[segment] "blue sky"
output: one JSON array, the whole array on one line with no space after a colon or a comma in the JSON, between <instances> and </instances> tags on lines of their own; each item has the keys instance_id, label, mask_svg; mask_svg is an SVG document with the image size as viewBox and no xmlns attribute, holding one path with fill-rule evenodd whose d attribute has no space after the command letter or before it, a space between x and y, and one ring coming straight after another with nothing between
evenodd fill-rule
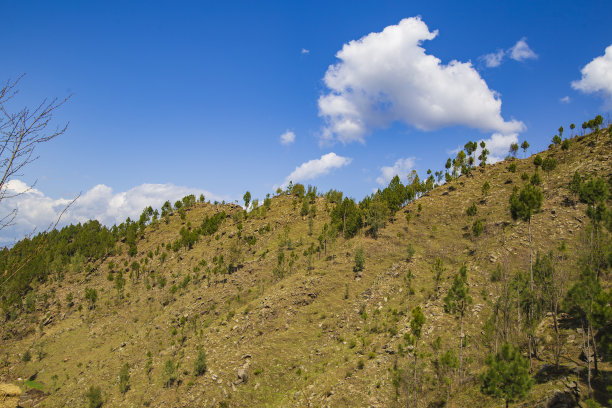
<instances>
[{"instance_id":1,"label":"blue sky","mask_svg":"<svg viewBox=\"0 0 612 408\"><path fill-rule=\"evenodd\" d=\"M189 192L205 191L209 197L230 200L240 199L246 189L260 199L293 176L324 191L335 187L359 199L379 187L393 165L402 174L414 167L422 176L428 168L440 170L452 150L470 140L488 139L498 132L501 143L527 139L534 151L546 148L559 125L579 124L601 112L606 117L611 107L610 64L603 60L579 88L571 83L582 78L581 70L612 46L612 2L602 1L583 3L566 1L460 2L339 1L279 2L129 2L52 2L2 1L4 22L0 29L4 51L0 69L2 82L26 73L19 85L18 105L31 106L46 97L74 96L57 113L55 123L71 122L66 134L37 148L39 158L17 179L29 185L37 180L36 191L26 193L27 206L18 200L1 206L21 209L18 225L1 233L0 239L18 238L32 228L43 229L64 201L81 192L83 200L65 220L73 222L95 217L108 224L139 212L149 199L152 204ZM499 53L499 66L488 66L484 56ZM289 130L295 135L293 143L282 144L279 138Z\"/></svg>"}]
</instances>

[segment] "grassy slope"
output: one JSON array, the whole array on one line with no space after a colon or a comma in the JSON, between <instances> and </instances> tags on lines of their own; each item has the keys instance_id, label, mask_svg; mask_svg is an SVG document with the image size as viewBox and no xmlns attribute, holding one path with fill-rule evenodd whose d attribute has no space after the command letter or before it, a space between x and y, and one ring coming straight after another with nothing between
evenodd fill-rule
<instances>
[{"instance_id":1,"label":"grassy slope","mask_svg":"<svg viewBox=\"0 0 612 408\"><path fill-rule=\"evenodd\" d=\"M0 379L10 381L35 375L49 395L40 406L80 406L86 403L84 394L89 384L101 385L107 406L212 406L223 401L232 406L403 406L410 388L402 381L397 401L392 366L411 371L411 356L399 356L396 350L409 326L409 309L422 304L427 317L421 349L432 355L431 342L441 335L444 349L458 347L458 320L444 312L442 299L454 274L463 263L467 264L473 302L465 322L468 381L461 391L453 393L453 406L496 406L500 403L481 396L474 378L482 369L486 351L479 338L495 289L488 277L499 262L509 271L526 270L529 261L526 223L511 221L507 202L513 187L522 185L520 173L533 171L532 159L517 161L517 173L509 173L503 161L436 189L398 212L376 240L362 236L347 241L340 238L328 247L332 260L314 258L314 270L307 270L307 259L302 254L329 220L322 197L318 199L313 236L308 235L308 221L299 216L300 204L294 210L293 197L275 197L265 218L245 220L243 235L256 235L257 242L251 249L245 244L243 267L222 282L220 276L199 280L171 295L170 287L181 282L203 258L211 265L213 256L225 253L238 229L231 217L222 224L219 241L212 237L202 238L191 251L170 252L164 263L155 255L145 269L167 277L168 285L147 290L143 281L131 281L126 273L126 297L122 301L106 276L110 260L123 266L128 253L96 264L89 276L83 272L37 288L38 293L50 293L49 305L16 323L18 329L33 328L25 337L2 340L2 354L8 365L0 373ZM579 236L587 222L583 205L565 206L561 204L568 194L565 188L573 171L611 176L609 139L601 136L596 146L588 146L593 136L573 141L569 152L551 151L560 164L548 181L543 173L545 201L541 212L532 218L534 248L547 251L566 241L570 258L566 263L568 280L576 278L575 257L582 245ZM183 222L174 214L169 223L150 226L138 244L138 258L177 238ZM299 257L292 272L279 281L273 275L279 241L287 230ZM168 358L180 363L179 382L170 388L162 387L162 368ZM537 385L524 403L529 407L551 395L561 383L552 381ZM485 220L485 233L476 239L470 235L472 220L464 211L474 201L478 207L477 217ZM430 264L439 256L446 267L439 295L435 295ZM202 377L193 376L193 362L200 346L208 355L208 370ZM187 220L196 226L204 216L217 210L207 203L188 210ZM131 388L125 395L119 393L118 374L125 361L130 364ZM363 246L367 265L359 277L352 271L354 251ZM100 294L96 310L86 310L85 287L97 287ZM437 388L426 380L420 397L422 405L436 398ZM434 378L428 357L421 363L421 378ZM568 340L566 346L567 357L578 361L578 346ZM237 384L237 369L246 365L249 378L246 384ZM414 295L408 295L405 277L409 269L414 273ZM480 187L486 179L492 185L489 195L483 199ZM416 250L415 258L407 263L405 253L410 242ZM37 323L49 315L55 319L40 331ZM21 362L21 355L30 348L34 358L28 363ZM70 291L75 297L75 307L67 308L65 298ZM255 231L269 222L273 230L262 235ZM146 372L147 352L151 352L152 370L149 377ZM403 212L411 211L412 219L408 225ZM45 355L40 360L36 350L42 349ZM240 210L226 206L227 213ZM550 360L536 362L536 368Z\"/></svg>"}]
</instances>

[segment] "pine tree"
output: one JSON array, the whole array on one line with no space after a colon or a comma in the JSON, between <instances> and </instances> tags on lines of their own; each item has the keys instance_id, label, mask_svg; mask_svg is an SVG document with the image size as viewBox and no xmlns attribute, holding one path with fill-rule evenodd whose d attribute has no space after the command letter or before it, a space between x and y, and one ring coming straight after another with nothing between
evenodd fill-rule
<instances>
[{"instance_id":1,"label":"pine tree","mask_svg":"<svg viewBox=\"0 0 612 408\"><path fill-rule=\"evenodd\" d=\"M467 284L467 268L464 264L454 277L452 286L449 290L447 295L444 299L445 307L445 312L458 315L460 320L459 363L459 371L460 383L463 379L463 344L464 340L463 329L463 319L468 307L472 302L472 298L469 294L469 288Z\"/></svg>"},{"instance_id":2,"label":"pine tree","mask_svg":"<svg viewBox=\"0 0 612 408\"><path fill-rule=\"evenodd\" d=\"M529 376L528 363L521 355L519 350L507 343L502 346L502 350L498 354L487 357L487 364L489 368L481 377L482 384L481 391L485 394L504 399L507 408L510 402L516 401L524 397L528 392L534 383L533 379Z\"/></svg>"}]
</instances>

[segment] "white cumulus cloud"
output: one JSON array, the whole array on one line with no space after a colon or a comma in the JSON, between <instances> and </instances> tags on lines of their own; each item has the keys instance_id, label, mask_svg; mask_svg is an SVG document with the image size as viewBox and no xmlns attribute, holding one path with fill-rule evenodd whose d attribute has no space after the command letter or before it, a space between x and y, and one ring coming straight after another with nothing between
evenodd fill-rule
<instances>
[{"instance_id":1,"label":"white cumulus cloud","mask_svg":"<svg viewBox=\"0 0 612 408\"><path fill-rule=\"evenodd\" d=\"M341 61L329 67L324 77L324 83L329 89L328 93L320 96L318 101L319 115L326 121L321 136L321 143L364 141L365 136L376 128L384 128L397 121L424 130L432 130L448 126L461 125L486 131L512 133L524 129L524 123L515 120L505 121L501 115L501 100L496 92L490 89L470 62L451 61L444 65L439 58L427 54L421 45L424 41L433 39L438 35L437 31L430 32L426 24L418 17L402 19L399 24L386 27L382 32L371 33L358 40L349 41L335 56Z\"/></svg>"},{"instance_id":2,"label":"white cumulus cloud","mask_svg":"<svg viewBox=\"0 0 612 408\"><path fill-rule=\"evenodd\" d=\"M295 170L285 178L285 180L280 187L285 188L290 182L299 183L319 177L328 174L331 170L349 165L352 160L351 158L343 157L331 152L322 156L318 159L314 159L306 162L295 168Z\"/></svg>"},{"instance_id":3,"label":"white cumulus cloud","mask_svg":"<svg viewBox=\"0 0 612 408\"><path fill-rule=\"evenodd\" d=\"M612 44L606 48L603 56L598 56L581 69L582 78L571 83L572 88L587 93L600 93L604 98L608 107L612 107Z\"/></svg>"},{"instance_id":4,"label":"white cumulus cloud","mask_svg":"<svg viewBox=\"0 0 612 408\"><path fill-rule=\"evenodd\" d=\"M406 183L406 179L410 173L414 169L415 163L415 157L409 157L407 158L401 158L396 161L392 166L384 166L380 168L381 173L379 177L377 177L376 182L382 186L386 186L391 180L391 179L397 175L399 176L403 183Z\"/></svg>"},{"instance_id":5,"label":"white cumulus cloud","mask_svg":"<svg viewBox=\"0 0 612 408\"><path fill-rule=\"evenodd\" d=\"M285 131L280 137L280 143L283 145L288 145L292 144L295 140L296 136L294 132L289 130Z\"/></svg>"},{"instance_id":6,"label":"white cumulus cloud","mask_svg":"<svg viewBox=\"0 0 612 408\"><path fill-rule=\"evenodd\" d=\"M100 183L80 196L68 209L61 218L60 227L65 225L85 222L92 219L96 220L105 225L109 226L123 222L127 217L138 218L143 209L149 205L157 209L167 200L173 202L189 194L204 194L208 199L221 200L221 198L205 190L167 184L143 184L122 192L114 192L112 188ZM60 214L73 199L63 198L54 199L35 188L28 189L27 185L19 180L12 180L7 183L7 196L19 194L12 198L8 198L0 201L0 215L9 214L14 208L18 211L14 224L0 231L0 243L11 243L33 232L37 233L45 230L51 226L57 221Z\"/></svg>"},{"instance_id":7,"label":"white cumulus cloud","mask_svg":"<svg viewBox=\"0 0 612 408\"><path fill-rule=\"evenodd\" d=\"M479 156L482 150L480 147L480 142L484 140L486 149L490 152L486 162L489 164L499 162L505 158L509 153L509 148L512 143L518 143L518 134L515 133L511 134L507 134L493 133L489 139L482 139L478 141L478 148L476 152L476 158Z\"/></svg>"},{"instance_id":8,"label":"white cumulus cloud","mask_svg":"<svg viewBox=\"0 0 612 408\"><path fill-rule=\"evenodd\" d=\"M512 47L507 51L512 59L520 62L529 59L537 59L538 55L530 48L526 41L526 37L523 37Z\"/></svg>"}]
</instances>

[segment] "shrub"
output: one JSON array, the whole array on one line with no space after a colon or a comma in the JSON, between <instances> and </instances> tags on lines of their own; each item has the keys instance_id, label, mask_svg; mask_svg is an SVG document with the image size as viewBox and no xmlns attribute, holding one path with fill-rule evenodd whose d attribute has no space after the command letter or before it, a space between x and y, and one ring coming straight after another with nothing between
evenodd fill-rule
<instances>
[{"instance_id":1,"label":"shrub","mask_svg":"<svg viewBox=\"0 0 612 408\"><path fill-rule=\"evenodd\" d=\"M510 163L507 167L508 171L512 172L510 173L515 173L517 168L517 167L516 163Z\"/></svg>"},{"instance_id":2,"label":"shrub","mask_svg":"<svg viewBox=\"0 0 612 408\"><path fill-rule=\"evenodd\" d=\"M177 378L176 370L177 372L177 366L171 358L165 362L164 367L162 373L162 381L165 388L167 388L173 385Z\"/></svg>"},{"instance_id":3,"label":"shrub","mask_svg":"<svg viewBox=\"0 0 612 408\"><path fill-rule=\"evenodd\" d=\"M354 271L357 272L361 271L364 269L365 261L365 257L364 253L363 248L358 248L355 253L355 262Z\"/></svg>"},{"instance_id":4,"label":"shrub","mask_svg":"<svg viewBox=\"0 0 612 408\"><path fill-rule=\"evenodd\" d=\"M89 408L100 408L103 404L101 389L100 387L95 386L91 385L86 394L86 398L88 399L89 403Z\"/></svg>"},{"instance_id":5,"label":"shrub","mask_svg":"<svg viewBox=\"0 0 612 408\"><path fill-rule=\"evenodd\" d=\"M475 237L477 237L482 234L482 233L484 230L484 225L483 220L479 219L477 220L475 220L472 226L472 232Z\"/></svg>"},{"instance_id":6,"label":"shrub","mask_svg":"<svg viewBox=\"0 0 612 408\"><path fill-rule=\"evenodd\" d=\"M31 361L31 354L29 350L28 350L23 354L22 359L23 362L27 362Z\"/></svg>"},{"instance_id":7,"label":"shrub","mask_svg":"<svg viewBox=\"0 0 612 408\"><path fill-rule=\"evenodd\" d=\"M207 366L206 363L206 354L202 351L200 350L194 363L194 373L196 376L203 375L206 371Z\"/></svg>"},{"instance_id":8,"label":"shrub","mask_svg":"<svg viewBox=\"0 0 612 408\"><path fill-rule=\"evenodd\" d=\"M407 262L410 262L412 259L415 253L415 250L412 244L410 243L409 242L406 253L407 257Z\"/></svg>"},{"instance_id":9,"label":"shrub","mask_svg":"<svg viewBox=\"0 0 612 408\"><path fill-rule=\"evenodd\" d=\"M472 203L472 205L467 208L466 213L467 215L471 217L477 214L477 208L475 204L476 203Z\"/></svg>"},{"instance_id":10,"label":"shrub","mask_svg":"<svg viewBox=\"0 0 612 408\"><path fill-rule=\"evenodd\" d=\"M121 369L120 371L119 378L119 388L120 392L124 394L128 391L130 387L129 382L130 377L129 372L129 364L125 363Z\"/></svg>"}]
</instances>

